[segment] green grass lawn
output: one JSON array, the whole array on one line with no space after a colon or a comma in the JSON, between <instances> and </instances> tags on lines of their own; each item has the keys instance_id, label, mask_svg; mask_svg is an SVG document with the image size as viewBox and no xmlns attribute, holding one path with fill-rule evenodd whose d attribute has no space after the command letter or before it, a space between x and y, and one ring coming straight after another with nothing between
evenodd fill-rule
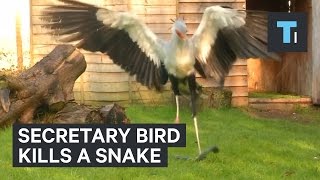
<instances>
[{"instance_id":1,"label":"green grass lawn","mask_svg":"<svg viewBox=\"0 0 320 180\"><path fill-rule=\"evenodd\" d=\"M193 157L197 156L197 146L195 142L195 136L193 124L189 109L183 108L181 114L181 118L182 122L187 124L187 148L169 148L169 166L166 168L12 168L12 139L11 129L0 130L0 179L85 179L287 179L320 179L320 117L317 115L312 121L304 122L294 122L289 120L279 119L263 119L250 117L245 110L237 109L213 110L206 109L199 113L198 119L199 123L201 144L203 149L214 145L218 145L220 149L220 153L216 154L210 154L204 161L197 162L174 159L176 155L187 155ZM133 123L169 123L173 122L175 114L174 107L146 107L139 105L127 107L127 113ZM307 110L305 113L311 113Z\"/></svg>"},{"instance_id":2,"label":"green grass lawn","mask_svg":"<svg viewBox=\"0 0 320 180\"><path fill-rule=\"evenodd\" d=\"M302 97L298 95L286 94L282 94L274 92L250 92L249 95L250 98L270 98L274 99L278 98L295 99L301 98Z\"/></svg>"}]
</instances>

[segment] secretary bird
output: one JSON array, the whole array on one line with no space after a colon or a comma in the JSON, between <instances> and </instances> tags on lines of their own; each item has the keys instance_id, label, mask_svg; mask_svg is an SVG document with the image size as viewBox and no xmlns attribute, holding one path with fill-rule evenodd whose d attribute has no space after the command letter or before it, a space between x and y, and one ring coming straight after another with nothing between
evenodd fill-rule
<instances>
[{"instance_id":1,"label":"secretary bird","mask_svg":"<svg viewBox=\"0 0 320 180\"><path fill-rule=\"evenodd\" d=\"M230 68L237 58L258 58L279 60L279 55L267 51L267 12L238 10L227 7L217 6L213 6L206 8L203 14L201 22L192 37L187 37L187 26L183 19L179 18L173 22L171 39L168 42L160 38L154 33L141 21L135 15L128 12L117 12L92 5L72 0L58 0L64 3L63 5L54 5L48 8L44 12L46 23L44 27L52 29L52 33L59 36L60 42L76 42L76 47L94 52L98 51L109 55L112 60L131 75L136 75L136 80L149 88L154 88L159 91L169 78L171 82L176 102L176 122L179 123L179 91L178 84L183 80L187 80L191 96L192 115L196 132L199 154L201 153L196 114L196 80L195 73L197 72L204 78L210 77L215 79L222 85L227 74Z\"/></svg>"}]
</instances>

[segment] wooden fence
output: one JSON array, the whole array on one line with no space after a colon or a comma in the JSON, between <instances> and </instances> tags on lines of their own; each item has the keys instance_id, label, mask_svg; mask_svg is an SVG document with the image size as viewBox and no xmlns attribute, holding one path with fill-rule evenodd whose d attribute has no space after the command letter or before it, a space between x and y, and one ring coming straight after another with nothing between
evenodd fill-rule
<instances>
[{"instance_id":1,"label":"wooden fence","mask_svg":"<svg viewBox=\"0 0 320 180\"><path fill-rule=\"evenodd\" d=\"M166 85L164 92L160 93L150 90L136 82L134 78L130 76L119 67L112 62L108 56L97 53L92 53L81 50L85 55L87 63L87 69L77 81L74 88L75 97L77 101L85 104L98 105L108 102L128 103L133 102L150 102L155 103L171 101L172 97L170 89L170 85ZM240 9L244 6L245 0L151 0L96 0L92 1L86 0L81 1L105 7L114 10L131 11L137 14L156 34L165 39L169 39L170 35L171 19L175 19L178 17L184 17L188 27L188 31L191 36L201 20L202 13L206 7L214 5L225 5ZM48 34L48 31L40 26L44 23L41 19L43 9L52 4L59 4L54 0L31 0L31 6L32 32L31 41L32 47L31 51L34 62L38 61L51 51L59 42L53 37ZM247 70L247 64L246 60L238 60L234 65L229 74L226 78L224 86L233 92L232 105L237 106L248 105ZM196 81L205 88L216 87L217 83L212 80L207 80L203 79L198 76Z\"/></svg>"}]
</instances>

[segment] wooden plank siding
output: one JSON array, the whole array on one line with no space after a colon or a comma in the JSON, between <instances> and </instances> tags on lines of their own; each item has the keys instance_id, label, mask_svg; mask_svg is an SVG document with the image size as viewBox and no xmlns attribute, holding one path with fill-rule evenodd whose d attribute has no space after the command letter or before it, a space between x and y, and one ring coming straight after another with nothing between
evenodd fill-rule
<instances>
[{"instance_id":1,"label":"wooden plank siding","mask_svg":"<svg viewBox=\"0 0 320 180\"><path fill-rule=\"evenodd\" d=\"M313 61L312 64L313 68L312 79L312 99L314 104L316 104L320 105L320 47L319 49L320 36L319 31L320 33L320 23L319 19L320 15L319 8L320 10L320 1L318 0L312 0L312 20L313 28L312 35L313 39L312 46L312 57Z\"/></svg>"},{"instance_id":2,"label":"wooden plank siding","mask_svg":"<svg viewBox=\"0 0 320 180\"><path fill-rule=\"evenodd\" d=\"M104 103L115 102L126 105L131 102L160 103L172 101L172 93L170 90L170 84L165 85L164 92L160 93L150 90L136 82L134 77L131 77L118 66L114 64L109 57L100 53L94 53L82 50L81 51L85 56L87 64L87 69L76 82L74 87L75 99L79 102L92 105L103 105ZM105 7L113 10L130 11L136 14L143 21L158 35L162 38L166 39L170 38L171 19L175 19L179 16L184 16L188 26L188 32L190 36L196 29L201 19L202 13L206 7L213 5L224 5L242 9L245 0L179 0L175 1L171 0L97 0L90 1L86 0L81 1ZM54 36L49 35L49 31L41 26L45 23L42 20L42 12L47 6L60 4L55 0L31 0L32 42L32 53L35 63L52 51L55 46L59 43ZM238 60L234 65L225 81L225 87L233 92L233 98L232 103L236 106L248 105L247 72L247 62L244 60ZM197 81L205 88L216 87L217 83L212 80L205 80L197 75Z\"/></svg>"}]
</instances>

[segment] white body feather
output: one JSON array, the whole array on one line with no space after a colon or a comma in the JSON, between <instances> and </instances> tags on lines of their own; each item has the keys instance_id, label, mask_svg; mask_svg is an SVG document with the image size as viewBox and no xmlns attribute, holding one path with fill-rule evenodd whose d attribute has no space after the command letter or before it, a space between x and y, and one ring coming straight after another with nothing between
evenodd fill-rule
<instances>
[{"instance_id":1,"label":"white body feather","mask_svg":"<svg viewBox=\"0 0 320 180\"><path fill-rule=\"evenodd\" d=\"M194 68L195 61L193 47L191 41L188 40L184 41L181 40L174 34L173 33L171 41L166 44L165 47L166 56L164 60L164 64L169 74L171 74L179 78L183 78L190 75L194 73L195 69Z\"/></svg>"}]
</instances>

